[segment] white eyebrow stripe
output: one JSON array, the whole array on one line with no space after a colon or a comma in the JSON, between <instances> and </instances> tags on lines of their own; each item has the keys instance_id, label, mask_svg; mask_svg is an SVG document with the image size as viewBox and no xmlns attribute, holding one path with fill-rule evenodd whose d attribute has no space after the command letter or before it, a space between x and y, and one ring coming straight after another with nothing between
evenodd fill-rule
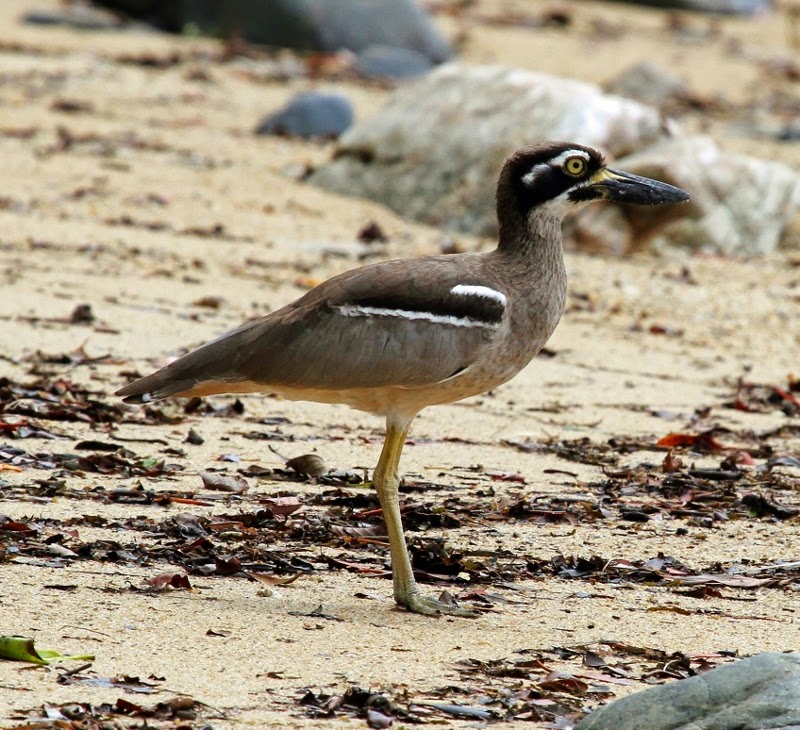
<instances>
[{"instance_id":1,"label":"white eyebrow stripe","mask_svg":"<svg viewBox=\"0 0 800 730\"><path fill-rule=\"evenodd\" d=\"M591 159L589 154L582 150L567 150L549 161L549 165L556 167L563 165L564 162L571 157L581 157L588 163Z\"/></svg>"},{"instance_id":2,"label":"white eyebrow stripe","mask_svg":"<svg viewBox=\"0 0 800 730\"><path fill-rule=\"evenodd\" d=\"M346 304L336 307L341 315L352 317L365 317L369 316L390 317L412 320L423 320L438 324L460 327L480 327L494 329L498 327L500 323L485 322L467 317L459 317L451 315L441 315L430 312L393 309Z\"/></svg>"},{"instance_id":3,"label":"white eyebrow stripe","mask_svg":"<svg viewBox=\"0 0 800 730\"><path fill-rule=\"evenodd\" d=\"M472 296L490 299L497 302L505 308L506 302L506 296L501 292L486 286L480 285L468 285L460 284L453 287L450 291L451 294L458 296Z\"/></svg>"}]
</instances>

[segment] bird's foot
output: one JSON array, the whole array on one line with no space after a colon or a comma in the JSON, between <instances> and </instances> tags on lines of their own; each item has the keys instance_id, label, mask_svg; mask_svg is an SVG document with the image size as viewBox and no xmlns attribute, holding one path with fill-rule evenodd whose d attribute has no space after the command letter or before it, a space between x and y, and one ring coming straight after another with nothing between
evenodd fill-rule
<instances>
[{"instance_id":1,"label":"bird's foot","mask_svg":"<svg viewBox=\"0 0 800 730\"><path fill-rule=\"evenodd\" d=\"M481 614L477 611L459 606L454 602L441 600L426 596L416 592L411 592L403 596L396 596L396 602L410 611L416 613L429 616L435 616L446 615L467 618L478 618Z\"/></svg>"}]
</instances>

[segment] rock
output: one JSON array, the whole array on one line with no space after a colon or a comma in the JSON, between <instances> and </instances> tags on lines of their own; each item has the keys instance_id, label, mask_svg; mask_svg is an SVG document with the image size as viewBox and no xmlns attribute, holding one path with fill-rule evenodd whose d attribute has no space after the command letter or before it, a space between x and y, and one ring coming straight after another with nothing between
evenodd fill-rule
<instances>
[{"instance_id":1,"label":"rock","mask_svg":"<svg viewBox=\"0 0 800 730\"><path fill-rule=\"evenodd\" d=\"M67 5L62 8L53 10L32 10L22 15L21 20L25 24L45 26L64 26L84 30L119 30L124 24L116 14L103 9L77 4L73 5Z\"/></svg>"},{"instance_id":2,"label":"rock","mask_svg":"<svg viewBox=\"0 0 800 730\"><path fill-rule=\"evenodd\" d=\"M615 79L605 86L607 92L630 98L662 108L671 102L686 97L688 93L688 87L682 79L666 71L651 61L646 60L627 69Z\"/></svg>"},{"instance_id":3,"label":"rock","mask_svg":"<svg viewBox=\"0 0 800 730\"><path fill-rule=\"evenodd\" d=\"M626 2L667 9L690 10L694 11L719 14L751 15L758 12L771 10L770 0L620 0Z\"/></svg>"},{"instance_id":4,"label":"rock","mask_svg":"<svg viewBox=\"0 0 800 730\"><path fill-rule=\"evenodd\" d=\"M339 193L371 198L406 216L448 228L489 236L496 232L494 201L496 177L505 157L519 147L547 140L572 140L600 148L616 156L631 153L664 136L659 112L636 102L605 94L595 85L526 71L496 66L472 66L448 63L396 92L385 108L341 137L334 159L311 176L312 183Z\"/></svg>"},{"instance_id":5,"label":"rock","mask_svg":"<svg viewBox=\"0 0 800 730\"><path fill-rule=\"evenodd\" d=\"M355 60L354 69L363 76L392 79L402 79L423 75L433 68L433 64L425 55L413 50L385 46L373 45L358 54Z\"/></svg>"},{"instance_id":6,"label":"rock","mask_svg":"<svg viewBox=\"0 0 800 730\"><path fill-rule=\"evenodd\" d=\"M301 92L293 97L285 107L269 115L258 124L255 134L270 134L308 138L319 137L336 138L352 125L353 119L353 109L349 100L341 94L314 92Z\"/></svg>"},{"instance_id":7,"label":"rock","mask_svg":"<svg viewBox=\"0 0 800 730\"><path fill-rule=\"evenodd\" d=\"M94 4L106 7L114 11L148 23L160 29L175 32L182 32L184 22L185 4L193 4L195 0L171 0L93 0Z\"/></svg>"},{"instance_id":8,"label":"rock","mask_svg":"<svg viewBox=\"0 0 800 730\"><path fill-rule=\"evenodd\" d=\"M800 118L793 118L784 124L779 130L774 133L776 139L783 142L797 142L800 138Z\"/></svg>"},{"instance_id":9,"label":"rock","mask_svg":"<svg viewBox=\"0 0 800 730\"><path fill-rule=\"evenodd\" d=\"M615 162L619 168L672 183L688 191L693 196L689 204L660 209L636 208L623 206L582 210L573 222L573 235L578 239L592 239L591 249L607 251L619 250L620 243L616 225L624 218L627 223L627 248L679 246L716 254L748 256L768 254L779 246L783 233L800 209L800 175L784 164L723 151L710 138L677 136Z\"/></svg>"},{"instance_id":10,"label":"rock","mask_svg":"<svg viewBox=\"0 0 800 730\"><path fill-rule=\"evenodd\" d=\"M654 688L626 697L596 711L578 723L574 730L707 730L798 730L800 726L800 654L765 653L722 666L694 677Z\"/></svg>"},{"instance_id":11,"label":"rock","mask_svg":"<svg viewBox=\"0 0 800 730\"><path fill-rule=\"evenodd\" d=\"M128 12L139 18L156 18L161 27L178 31L188 26L207 34L226 35L234 33L251 42L303 50L330 52L346 49L358 53L375 44L416 51L435 63L440 63L452 56L452 48L439 32L425 11L413 0L226 0L96 0L99 4Z\"/></svg>"}]
</instances>

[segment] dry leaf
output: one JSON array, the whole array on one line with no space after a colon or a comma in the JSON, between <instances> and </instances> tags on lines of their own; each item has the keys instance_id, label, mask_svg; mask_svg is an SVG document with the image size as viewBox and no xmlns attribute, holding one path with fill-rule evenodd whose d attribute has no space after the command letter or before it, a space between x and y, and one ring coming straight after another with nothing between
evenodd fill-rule
<instances>
[{"instance_id":1,"label":"dry leaf","mask_svg":"<svg viewBox=\"0 0 800 730\"><path fill-rule=\"evenodd\" d=\"M263 573L244 571L246 575L247 575L263 585L271 586L280 585L288 585L294 582L301 576L301 572L297 572L293 575L289 576L279 576Z\"/></svg>"}]
</instances>

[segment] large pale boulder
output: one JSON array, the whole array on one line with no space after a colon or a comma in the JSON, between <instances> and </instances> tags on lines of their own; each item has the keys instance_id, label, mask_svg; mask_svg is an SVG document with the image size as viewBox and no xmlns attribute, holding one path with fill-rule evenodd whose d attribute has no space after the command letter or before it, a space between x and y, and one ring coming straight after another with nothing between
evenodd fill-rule
<instances>
[{"instance_id":1,"label":"large pale boulder","mask_svg":"<svg viewBox=\"0 0 800 730\"><path fill-rule=\"evenodd\" d=\"M633 694L596 711L577 724L574 730L800 730L800 654L769 653L755 656L722 666L694 677Z\"/></svg>"},{"instance_id":2,"label":"large pale boulder","mask_svg":"<svg viewBox=\"0 0 800 730\"><path fill-rule=\"evenodd\" d=\"M456 230L489 235L496 233L494 198L497 176L505 157L519 147L547 140L567 140L591 145L615 156L632 153L663 138L662 118L655 109L627 99L604 94L599 87L586 83L505 67L446 64L427 75L422 80L399 90L381 112L349 129L340 139L334 159L315 173L310 182L332 191L377 200L405 216Z\"/></svg>"},{"instance_id":3,"label":"large pale boulder","mask_svg":"<svg viewBox=\"0 0 800 730\"><path fill-rule=\"evenodd\" d=\"M708 137L666 134L659 112L644 104L604 93L594 85L505 67L450 64L438 68L420 81L398 91L381 112L349 129L341 138L333 160L313 174L311 182L332 191L377 200L405 216L450 229L483 235L496 234L494 195L497 176L506 155L522 146L548 140L569 140L591 145L610 155L612 165L685 188L693 198L687 205L650 208L631 206L589 206L566 224L567 241L581 248L608 253L622 253L647 247L677 246L724 255L761 255L775 250L800 210L800 174L783 164L725 151Z\"/></svg>"},{"instance_id":4,"label":"large pale boulder","mask_svg":"<svg viewBox=\"0 0 800 730\"><path fill-rule=\"evenodd\" d=\"M782 163L724 151L711 138L699 136L676 136L615 162L621 169L659 179L681 187L691 194L691 202L678 207L650 208L616 206L588 208L582 211L568 230L583 248L620 252L645 247L678 246L716 254L749 256L769 253L779 246L784 232L800 210L800 174Z\"/></svg>"}]
</instances>

